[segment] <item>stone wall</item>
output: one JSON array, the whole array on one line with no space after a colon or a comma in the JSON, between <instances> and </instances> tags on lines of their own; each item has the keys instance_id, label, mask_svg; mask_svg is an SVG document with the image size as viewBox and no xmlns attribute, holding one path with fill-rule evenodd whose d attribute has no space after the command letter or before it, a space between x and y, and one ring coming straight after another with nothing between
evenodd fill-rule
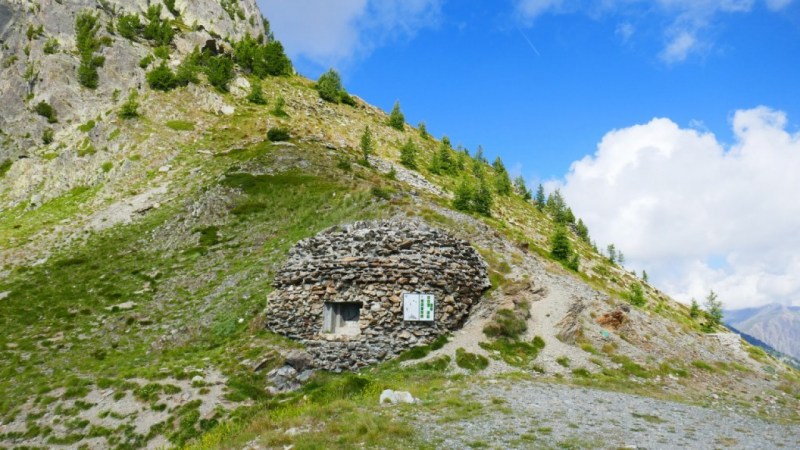
<instances>
[{"instance_id":1,"label":"stone wall","mask_svg":"<svg viewBox=\"0 0 800 450\"><path fill-rule=\"evenodd\" d=\"M490 286L486 264L476 250L467 243L420 222L399 221L361 222L329 229L312 238L301 241L291 250L287 263L274 277L275 290L267 301L267 327L273 331L303 342L315 359L314 363L319 368L336 371L352 370L387 359L411 347L428 343L438 336L459 328L465 321L471 309ZM327 333L323 326L326 304L361 303L357 335L346 336ZM404 321L402 307L403 293L422 293L435 295L436 302L433 322Z\"/></svg>"}]
</instances>

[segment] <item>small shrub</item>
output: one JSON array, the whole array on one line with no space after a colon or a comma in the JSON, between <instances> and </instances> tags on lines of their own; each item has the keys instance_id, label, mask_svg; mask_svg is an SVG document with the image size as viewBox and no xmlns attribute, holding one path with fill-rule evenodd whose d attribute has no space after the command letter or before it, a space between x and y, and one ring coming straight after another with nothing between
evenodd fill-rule
<instances>
[{"instance_id":1,"label":"small shrub","mask_svg":"<svg viewBox=\"0 0 800 450\"><path fill-rule=\"evenodd\" d=\"M371 189L371 194L376 198L387 201L391 199L391 193L389 190L382 188L378 186L373 186Z\"/></svg>"},{"instance_id":2,"label":"small shrub","mask_svg":"<svg viewBox=\"0 0 800 450\"><path fill-rule=\"evenodd\" d=\"M142 31L143 27L138 14L128 14L124 13L119 16L116 29L120 36L133 41Z\"/></svg>"},{"instance_id":3,"label":"small shrub","mask_svg":"<svg viewBox=\"0 0 800 450\"><path fill-rule=\"evenodd\" d=\"M170 51L168 46L164 45L156 47L153 51L154 56L163 60L168 60L169 58Z\"/></svg>"},{"instance_id":4,"label":"small shrub","mask_svg":"<svg viewBox=\"0 0 800 450\"><path fill-rule=\"evenodd\" d=\"M320 76L315 86L316 89L323 100L333 103L344 103L352 106L355 105L355 101L343 88L339 74L333 69L329 69L327 72Z\"/></svg>"},{"instance_id":5,"label":"small shrub","mask_svg":"<svg viewBox=\"0 0 800 450\"><path fill-rule=\"evenodd\" d=\"M113 167L113 163L111 162L104 162L101 166L102 171L105 173L107 173L111 171Z\"/></svg>"},{"instance_id":6,"label":"small shrub","mask_svg":"<svg viewBox=\"0 0 800 450\"><path fill-rule=\"evenodd\" d=\"M93 120L89 120L89 121L84 124L83 124L78 127L79 131L86 133L92 130L96 126L96 122Z\"/></svg>"},{"instance_id":7,"label":"small shrub","mask_svg":"<svg viewBox=\"0 0 800 450\"><path fill-rule=\"evenodd\" d=\"M709 365L709 364L701 360L696 360L691 362L691 365L699 369L712 372L716 371L713 366Z\"/></svg>"},{"instance_id":8,"label":"small shrub","mask_svg":"<svg viewBox=\"0 0 800 450\"><path fill-rule=\"evenodd\" d=\"M575 376L583 378L590 378L591 376L591 372L587 371L589 370L585 368L578 368L573 370L572 369L572 374Z\"/></svg>"},{"instance_id":9,"label":"small shrub","mask_svg":"<svg viewBox=\"0 0 800 450\"><path fill-rule=\"evenodd\" d=\"M626 295L626 299L634 306L641 307L645 305L646 301L641 283L636 282L631 285Z\"/></svg>"},{"instance_id":10,"label":"small shrub","mask_svg":"<svg viewBox=\"0 0 800 450\"><path fill-rule=\"evenodd\" d=\"M222 55L209 58L206 63L205 70L209 83L222 92L227 92L229 82L234 78L233 62L228 56Z\"/></svg>"},{"instance_id":11,"label":"small shrub","mask_svg":"<svg viewBox=\"0 0 800 450\"><path fill-rule=\"evenodd\" d=\"M451 361L451 357L448 355L442 355L427 361L413 366L417 369L422 370L427 370L441 372L446 370L449 365Z\"/></svg>"},{"instance_id":12,"label":"small shrub","mask_svg":"<svg viewBox=\"0 0 800 450\"><path fill-rule=\"evenodd\" d=\"M101 47L105 41L97 39L96 35L100 27L98 16L93 15L88 12L83 12L76 17L75 27L76 37L76 44L81 60L78 70L78 79L80 84L85 87L91 89L97 88L99 80L99 76L97 72L97 68L102 66L105 61L103 57L94 55Z\"/></svg>"},{"instance_id":13,"label":"small shrub","mask_svg":"<svg viewBox=\"0 0 800 450\"><path fill-rule=\"evenodd\" d=\"M148 20L148 24L144 26L141 33L144 38L153 41L154 44L158 46L165 46L171 44L174 34L171 24L168 20L161 20L160 16L161 16L162 7L159 3L158 5L151 5L148 9L146 16Z\"/></svg>"},{"instance_id":14,"label":"small shrub","mask_svg":"<svg viewBox=\"0 0 800 450\"><path fill-rule=\"evenodd\" d=\"M284 141L288 141L290 138L290 134L287 128L283 127L274 127L269 130L267 134L268 139L273 142Z\"/></svg>"},{"instance_id":15,"label":"small shrub","mask_svg":"<svg viewBox=\"0 0 800 450\"><path fill-rule=\"evenodd\" d=\"M345 156L342 156L338 158L337 159L336 167L344 171L348 172L352 171L352 164L349 158Z\"/></svg>"},{"instance_id":16,"label":"small shrub","mask_svg":"<svg viewBox=\"0 0 800 450\"><path fill-rule=\"evenodd\" d=\"M10 159L6 159L0 163L0 178L3 178L7 173L10 169L13 163Z\"/></svg>"},{"instance_id":17,"label":"small shrub","mask_svg":"<svg viewBox=\"0 0 800 450\"><path fill-rule=\"evenodd\" d=\"M45 101L40 101L34 108L34 112L41 116L46 118L49 123L58 123L57 115L56 111L50 104Z\"/></svg>"},{"instance_id":18,"label":"small shrub","mask_svg":"<svg viewBox=\"0 0 800 450\"><path fill-rule=\"evenodd\" d=\"M139 67L143 69L147 69L155 60L155 58L152 54L148 54L148 55L142 58L139 62Z\"/></svg>"},{"instance_id":19,"label":"small shrub","mask_svg":"<svg viewBox=\"0 0 800 450\"><path fill-rule=\"evenodd\" d=\"M163 62L158 66L146 74L146 79L151 89L160 90L165 92L177 87L177 80L175 75L165 62Z\"/></svg>"},{"instance_id":20,"label":"small shrub","mask_svg":"<svg viewBox=\"0 0 800 450\"><path fill-rule=\"evenodd\" d=\"M514 311L510 309L503 308L497 311L492 321L485 326L483 330L484 334L490 337L500 338L516 339L527 330L527 321Z\"/></svg>"},{"instance_id":21,"label":"small shrub","mask_svg":"<svg viewBox=\"0 0 800 450\"><path fill-rule=\"evenodd\" d=\"M568 368L570 365L570 360L568 357L564 356L557 358L556 361L558 364L566 368Z\"/></svg>"},{"instance_id":22,"label":"small shrub","mask_svg":"<svg viewBox=\"0 0 800 450\"><path fill-rule=\"evenodd\" d=\"M251 90L246 99L251 103L261 105L265 105L267 102L263 95L263 89L260 80L256 79L251 81Z\"/></svg>"},{"instance_id":23,"label":"small shrub","mask_svg":"<svg viewBox=\"0 0 800 450\"><path fill-rule=\"evenodd\" d=\"M55 38L49 38L46 42L43 48L43 52L48 55L57 53L59 49L60 45L59 41Z\"/></svg>"},{"instance_id":24,"label":"small shrub","mask_svg":"<svg viewBox=\"0 0 800 450\"><path fill-rule=\"evenodd\" d=\"M275 100L275 104L273 108L270 112L273 116L284 118L288 118L289 116L284 109L286 104L284 99L281 95Z\"/></svg>"},{"instance_id":25,"label":"small shrub","mask_svg":"<svg viewBox=\"0 0 800 450\"><path fill-rule=\"evenodd\" d=\"M43 144L47 145L53 142L54 138L54 132L52 128L47 128L43 131L42 138Z\"/></svg>"},{"instance_id":26,"label":"small shrub","mask_svg":"<svg viewBox=\"0 0 800 450\"><path fill-rule=\"evenodd\" d=\"M126 101L120 108L118 114L120 118L125 119L130 119L137 118L139 115L138 109L139 105L138 100L138 92L135 90L131 90L128 97ZM117 128L116 132L120 131Z\"/></svg>"},{"instance_id":27,"label":"small shrub","mask_svg":"<svg viewBox=\"0 0 800 450\"><path fill-rule=\"evenodd\" d=\"M482 370L488 367L489 363L488 359L484 356L466 352L466 350L462 348L458 348L456 351L456 364L460 367L473 372Z\"/></svg>"},{"instance_id":28,"label":"small shrub","mask_svg":"<svg viewBox=\"0 0 800 450\"><path fill-rule=\"evenodd\" d=\"M180 131L194 131L194 123L192 122L180 120L172 120L166 122L165 125L169 128L173 130Z\"/></svg>"}]
</instances>

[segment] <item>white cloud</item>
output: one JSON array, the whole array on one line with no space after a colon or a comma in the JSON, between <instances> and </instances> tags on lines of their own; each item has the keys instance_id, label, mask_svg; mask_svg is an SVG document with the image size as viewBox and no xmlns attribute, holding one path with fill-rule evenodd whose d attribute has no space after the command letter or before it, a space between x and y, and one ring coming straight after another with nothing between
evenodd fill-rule
<instances>
[{"instance_id":1,"label":"white cloud","mask_svg":"<svg viewBox=\"0 0 800 450\"><path fill-rule=\"evenodd\" d=\"M587 223L594 239L602 246L612 242L625 253L629 268L646 269L655 284L682 300L702 299L711 288L717 291L728 308L776 302L800 304L800 200L797 196L800 188L800 133L788 133L786 114L763 107L753 109L736 111L732 121L735 143L726 149L711 133L689 128L681 128L669 119L654 119L648 123L609 132L598 145L597 153L574 163L566 177L562 191L575 212Z\"/></svg>"},{"instance_id":2,"label":"white cloud","mask_svg":"<svg viewBox=\"0 0 800 450\"><path fill-rule=\"evenodd\" d=\"M632 24L628 22L624 22L617 25L615 30L615 34L617 34L621 39L623 43L628 42L635 32L636 30Z\"/></svg>"},{"instance_id":3,"label":"white cloud","mask_svg":"<svg viewBox=\"0 0 800 450\"><path fill-rule=\"evenodd\" d=\"M527 23L545 14L581 13L597 18L608 16L621 16L625 20L614 30L624 43L628 41L636 28L632 22L638 22L653 16L658 16L658 22L665 24L661 30L665 42L659 56L667 64L682 62L694 54L702 53L713 47L712 31L724 14L747 13L753 10L757 0L655 0L605 0L601 1L589 0L516 0L516 12ZM794 0L763 0L769 10L778 11L789 5ZM640 23L640 30L648 27ZM667 17L666 23L661 19Z\"/></svg>"},{"instance_id":4,"label":"white cloud","mask_svg":"<svg viewBox=\"0 0 800 450\"><path fill-rule=\"evenodd\" d=\"M683 31L674 37L661 53L660 56L663 61L670 64L684 61L690 53L696 48L698 43L697 40L693 34L687 31Z\"/></svg>"},{"instance_id":5,"label":"white cloud","mask_svg":"<svg viewBox=\"0 0 800 450\"><path fill-rule=\"evenodd\" d=\"M259 5L270 22L274 33L283 43L290 58L303 58L323 68L340 65L367 55L376 48L390 40L413 36L419 29L435 25L439 17L442 0L258 0Z\"/></svg>"}]
</instances>

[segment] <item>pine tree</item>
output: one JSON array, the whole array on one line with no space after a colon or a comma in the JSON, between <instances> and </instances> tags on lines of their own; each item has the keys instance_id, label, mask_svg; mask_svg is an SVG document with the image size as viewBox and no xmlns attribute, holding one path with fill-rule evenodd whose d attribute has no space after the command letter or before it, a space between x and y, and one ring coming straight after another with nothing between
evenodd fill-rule
<instances>
[{"instance_id":1,"label":"pine tree","mask_svg":"<svg viewBox=\"0 0 800 450\"><path fill-rule=\"evenodd\" d=\"M646 298L645 298L642 286L640 283L633 283L630 287L626 295L627 298L632 305L642 307L646 302Z\"/></svg>"},{"instance_id":2,"label":"pine tree","mask_svg":"<svg viewBox=\"0 0 800 450\"><path fill-rule=\"evenodd\" d=\"M690 317L694 319L698 317L700 313L700 308L698 303L693 297L691 300L691 304L689 313Z\"/></svg>"},{"instance_id":3,"label":"pine tree","mask_svg":"<svg viewBox=\"0 0 800 450\"><path fill-rule=\"evenodd\" d=\"M374 143L372 135L370 130L367 125L361 137L360 144L360 149L362 153L362 164L366 166L370 165L369 161L369 157L374 151Z\"/></svg>"},{"instance_id":4,"label":"pine tree","mask_svg":"<svg viewBox=\"0 0 800 450\"><path fill-rule=\"evenodd\" d=\"M609 244L607 247L607 252L609 261L613 264L614 262L615 264L617 260L617 256L616 249L614 245L614 244Z\"/></svg>"},{"instance_id":5,"label":"pine tree","mask_svg":"<svg viewBox=\"0 0 800 450\"><path fill-rule=\"evenodd\" d=\"M506 196L512 192L512 184L507 171L500 157L498 156L493 163L493 167L495 171L495 188L498 194Z\"/></svg>"},{"instance_id":6,"label":"pine tree","mask_svg":"<svg viewBox=\"0 0 800 450\"><path fill-rule=\"evenodd\" d=\"M399 131L404 131L405 118L400 108L400 102L396 101L390 115L388 123L391 127Z\"/></svg>"},{"instance_id":7,"label":"pine tree","mask_svg":"<svg viewBox=\"0 0 800 450\"><path fill-rule=\"evenodd\" d=\"M536 208L542 211L544 208L546 203L546 199L543 186L542 184L539 184L536 193L535 198L535 202Z\"/></svg>"},{"instance_id":8,"label":"pine tree","mask_svg":"<svg viewBox=\"0 0 800 450\"><path fill-rule=\"evenodd\" d=\"M473 201L474 205L474 211L487 217L491 216L491 210L493 202L492 192L485 180L481 179Z\"/></svg>"},{"instance_id":9,"label":"pine tree","mask_svg":"<svg viewBox=\"0 0 800 450\"><path fill-rule=\"evenodd\" d=\"M564 262L569 261L572 255L572 247L567 234L566 229L562 226L557 226L550 240L551 248L550 253L553 258L559 261Z\"/></svg>"},{"instance_id":10,"label":"pine tree","mask_svg":"<svg viewBox=\"0 0 800 450\"><path fill-rule=\"evenodd\" d=\"M426 125L424 121L420 121L418 125L418 130L421 138L425 140L429 139L429 135L427 131Z\"/></svg>"},{"instance_id":11,"label":"pine tree","mask_svg":"<svg viewBox=\"0 0 800 450\"><path fill-rule=\"evenodd\" d=\"M625 263L625 258L624 254L620 251L618 251L617 256L617 261L620 266L623 266Z\"/></svg>"},{"instance_id":12,"label":"pine tree","mask_svg":"<svg viewBox=\"0 0 800 450\"><path fill-rule=\"evenodd\" d=\"M126 119L131 119L139 117L138 106L139 108L138 97L138 92L135 90L131 90L128 97L126 102L122 104L122 105L118 113L119 117Z\"/></svg>"},{"instance_id":13,"label":"pine tree","mask_svg":"<svg viewBox=\"0 0 800 450\"><path fill-rule=\"evenodd\" d=\"M712 289L706 298L704 306L706 311L707 323L705 328L708 330L712 330L722 322L723 315L722 302L718 300L718 296Z\"/></svg>"},{"instance_id":14,"label":"pine tree","mask_svg":"<svg viewBox=\"0 0 800 450\"><path fill-rule=\"evenodd\" d=\"M487 161L483 153L483 149L481 145L479 145L476 151L474 158L475 161L485 164Z\"/></svg>"},{"instance_id":15,"label":"pine tree","mask_svg":"<svg viewBox=\"0 0 800 450\"><path fill-rule=\"evenodd\" d=\"M589 232L588 228L582 220L583 219L578 219L576 226L576 231L579 238L588 244L590 243L590 239Z\"/></svg>"},{"instance_id":16,"label":"pine tree","mask_svg":"<svg viewBox=\"0 0 800 450\"><path fill-rule=\"evenodd\" d=\"M434 155L430 169L434 173L440 175L449 174L453 174L456 168L452 153L453 153L449 140L445 135L440 142L437 152Z\"/></svg>"},{"instance_id":17,"label":"pine tree","mask_svg":"<svg viewBox=\"0 0 800 450\"><path fill-rule=\"evenodd\" d=\"M263 95L263 89L260 80L256 78L251 81L251 91L247 98L250 103L261 105L265 105L267 102Z\"/></svg>"},{"instance_id":18,"label":"pine tree","mask_svg":"<svg viewBox=\"0 0 800 450\"><path fill-rule=\"evenodd\" d=\"M642 272L642 280L647 283L648 281L649 283L648 275L646 271L646 270L643 269Z\"/></svg>"},{"instance_id":19,"label":"pine tree","mask_svg":"<svg viewBox=\"0 0 800 450\"><path fill-rule=\"evenodd\" d=\"M461 211L470 211L474 208L473 199L475 195L474 189L465 176L460 182L456 189L454 196L453 205L454 208Z\"/></svg>"},{"instance_id":20,"label":"pine tree","mask_svg":"<svg viewBox=\"0 0 800 450\"><path fill-rule=\"evenodd\" d=\"M331 68L319 78L316 84L316 88L321 98L326 101L334 103L338 103L341 102L343 89L340 76L335 70Z\"/></svg>"},{"instance_id":21,"label":"pine tree","mask_svg":"<svg viewBox=\"0 0 800 450\"><path fill-rule=\"evenodd\" d=\"M531 191L528 189L522 176L519 176L515 178L513 183L515 192L522 197L525 201L530 201L532 196Z\"/></svg>"},{"instance_id":22,"label":"pine tree","mask_svg":"<svg viewBox=\"0 0 800 450\"><path fill-rule=\"evenodd\" d=\"M417 153L417 149L413 141L409 138L406 142L401 148L400 153L400 162L406 167L410 169L416 170L418 168L416 160Z\"/></svg>"}]
</instances>

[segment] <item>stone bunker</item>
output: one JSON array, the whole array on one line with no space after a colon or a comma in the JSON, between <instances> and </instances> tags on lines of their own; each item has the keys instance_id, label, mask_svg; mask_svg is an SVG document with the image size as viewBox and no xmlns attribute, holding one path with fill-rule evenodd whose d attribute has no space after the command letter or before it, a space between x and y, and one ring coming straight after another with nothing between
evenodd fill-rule
<instances>
[{"instance_id":1,"label":"stone bunker","mask_svg":"<svg viewBox=\"0 0 800 450\"><path fill-rule=\"evenodd\" d=\"M315 367L332 371L352 370L390 358L411 347L426 344L438 336L462 327L472 308L490 286L486 264L477 251L465 242L419 221L366 221L331 228L314 237L299 241L290 252L288 261L276 275L274 282L275 291L268 297L266 325L270 330L302 342L314 358Z\"/></svg>"}]
</instances>

